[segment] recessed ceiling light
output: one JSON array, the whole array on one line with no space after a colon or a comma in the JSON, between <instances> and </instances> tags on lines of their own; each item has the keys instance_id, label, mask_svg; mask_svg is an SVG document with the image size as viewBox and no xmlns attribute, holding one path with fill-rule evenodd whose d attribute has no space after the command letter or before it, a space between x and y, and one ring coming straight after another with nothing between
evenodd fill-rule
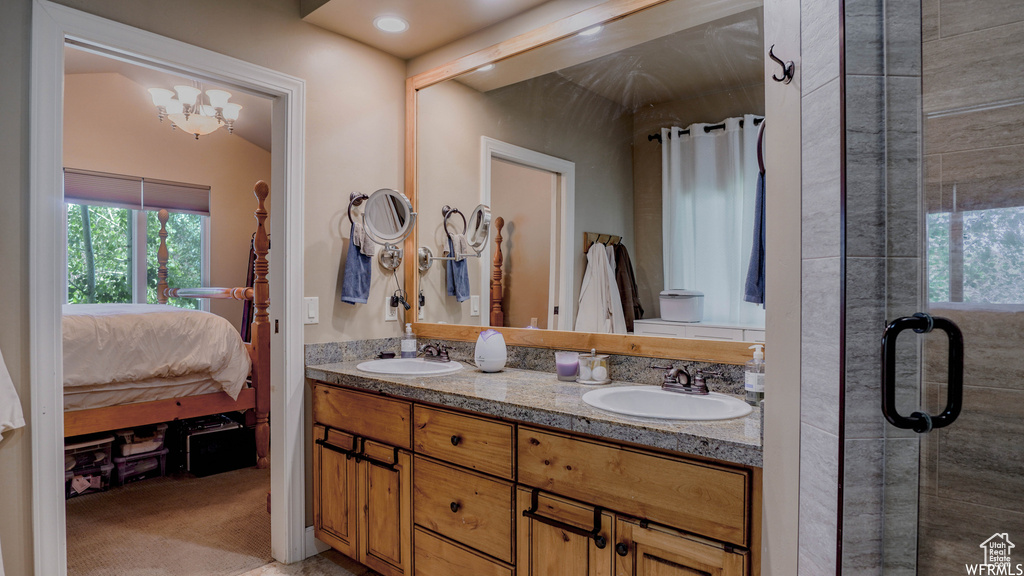
<instances>
[{"instance_id":1,"label":"recessed ceiling light","mask_svg":"<svg viewBox=\"0 0 1024 576\"><path fill-rule=\"evenodd\" d=\"M603 29L603 25L599 25L584 30L578 33L579 36L590 36L594 35L598 33Z\"/></svg>"},{"instance_id":2,"label":"recessed ceiling light","mask_svg":"<svg viewBox=\"0 0 1024 576\"><path fill-rule=\"evenodd\" d=\"M480 67L475 70L478 72L486 72L491 70L495 68L495 65L492 63Z\"/></svg>"},{"instance_id":3,"label":"recessed ceiling light","mask_svg":"<svg viewBox=\"0 0 1024 576\"><path fill-rule=\"evenodd\" d=\"M408 22L401 18L396 16L380 16L374 20L375 27L382 31L392 33L398 33L406 31L409 27Z\"/></svg>"}]
</instances>

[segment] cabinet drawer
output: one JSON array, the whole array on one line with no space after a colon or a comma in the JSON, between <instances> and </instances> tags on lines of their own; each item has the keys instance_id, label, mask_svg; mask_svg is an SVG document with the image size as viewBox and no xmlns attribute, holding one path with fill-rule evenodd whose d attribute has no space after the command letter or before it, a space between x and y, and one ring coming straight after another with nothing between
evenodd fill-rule
<instances>
[{"instance_id":1,"label":"cabinet drawer","mask_svg":"<svg viewBox=\"0 0 1024 576\"><path fill-rule=\"evenodd\" d=\"M712 327L706 327L698 325L685 326L685 337L693 339L725 340L728 341L742 341L744 336L744 331L740 329Z\"/></svg>"},{"instance_id":2,"label":"cabinet drawer","mask_svg":"<svg viewBox=\"0 0 1024 576\"><path fill-rule=\"evenodd\" d=\"M685 325L662 322L634 320L634 334L639 335L646 335L681 338L685 337Z\"/></svg>"},{"instance_id":3,"label":"cabinet drawer","mask_svg":"<svg viewBox=\"0 0 1024 576\"><path fill-rule=\"evenodd\" d=\"M414 498L414 519L415 523L506 562L512 562L513 514L513 484L442 464L416 455L413 474Z\"/></svg>"},{"instance_id":4,"label":"cabinet drawer","mask_svg":"<svg viewBox=\"0 0 1024 576\"><path fill-rule=\"evenodd\" d=\"M521 427L518 433L518 477L520 483L666 525L746 547L750 533L748 502L751 485L750 472L667 456L595 441L578 439L558 434Z\"/></svg>"},{"instance_id":5,"label":"cabinet drawer","mask_svg":"<svg viewBox=\"0 0 1024 576\"><path fill-rule=\"evenodd\" d=\"M765 343L765 330L744 330L744 335L743 337L744 341L760 343Z\"/></svg>"},{"instance_id":6,"label":"cabinet drawer","mask_svg":"<svg viewBox=\"0 0 1024 576\"><path fill-rule=\"evenodd\" d=\"M375 395L316 384L313 393L313 416L314 422L353 433L357 436L369 438L402 448L411 449L411 403Z\"/></svg>"},{"instance_id":7,"label":"cabinet drawer","mask_svg":"<svg viewBox=\"0 0 1024 576\"><path fill-rule=\"evenodd\" d=\"M415 576L513 576L513 570L471 550L443 539L417 527L414 532L415 540Z\"/></svg>"},{"instance_id":8,"label":"cabinet drawer","mask_svg":"<svg viewBox=\"0 0 1024 576\"><path fill-rule=\"evenodd\" d=\"M503 422L445 411L417 405L414 409L414 420L413 431L415 451L427 455L476 470L513 480L513 426Z\"/></svg>"}]
</instances>

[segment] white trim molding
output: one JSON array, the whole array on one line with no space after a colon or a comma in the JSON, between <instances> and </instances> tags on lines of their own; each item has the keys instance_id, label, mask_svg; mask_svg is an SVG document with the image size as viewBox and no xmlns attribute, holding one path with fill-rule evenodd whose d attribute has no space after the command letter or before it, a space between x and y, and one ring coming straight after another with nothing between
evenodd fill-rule
<instances>
[{"instance_id":1,"label":"white trim molding","mask_svg":"<svg viewBox=\"0 0 1024 576\"><path fill-rule=\"evenodd\" d=\"M491 160L495 158L554 173L557 177L556 192L553 196L551 208L554 222L558 222L558 226L553 226L551 243L559 246L557 304L559 310L557 330L571 331L573 327L575 304L573 295L574 287L574 249L575 191L575 163L488 137L481 136L480 190L482 204L491 206ZM486 258L482 265L480 294L489 296L482 299L481 325L489 326L491 262ZM553 309L549 299L549 329ZM554 289L549 290L549 298L554 301ZM551 275L550 280L553 286L555 276Z\"/></svg>"},{"instance_id":2,"label":"white trim molding","mask_svg":"<svg viewBox=\"0 0 1024 576\"><path fill-rule=\"evenodd\" d=\"M62 163L63 78L65 41L117 58L247 90L273 99L272 164L273 217L271 223L275 260L269 280L274 303L270 312L275 329L272 334L271 397L271 488L274 496L271 523L272 555L281 562L290 563L306 558L303 397L304 387L303 336L300 312L303 271L303 166L305 86L301 79L44 0L34 0L32 30L30 136L30 340L33 495L34 573L61 576L67 573L64 501L61 305L66 295L59 291L65 286Z\"/></svg>"}]
</instances>

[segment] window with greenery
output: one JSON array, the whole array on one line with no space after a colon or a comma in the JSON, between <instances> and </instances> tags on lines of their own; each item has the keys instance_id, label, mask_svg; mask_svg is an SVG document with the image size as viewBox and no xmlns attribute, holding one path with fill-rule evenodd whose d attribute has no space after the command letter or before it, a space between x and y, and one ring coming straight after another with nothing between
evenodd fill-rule
<instances>
[{"instance_id":1,"label":"window with greenery","mask_svg":"<svg viewBox=\"0 0 1024 576\"><path fill-rule=\"evenodd\" d=\"M159 222L156 211L139 211L122 208L67 203L68 303L157 303L156 290L158 275ZM167 224L167 243L170 256L168 266L168 282L171 287L197 287L202 285L203 231L203 216L185 213L172 213ZM135 285L135 265L142 258L145 262L145 300ZM200 309L201 300L174 298L169 303L183 308ZM133 238L141 239L138 244L133 243Z\"/></svg>"},{"instance_id":2,"label":"window with greenery","mask_svg":"<svg viewBox=\"0 0 1024 576\"><path fill-rule=\"evenodd\" d=\"M933 302L998 303L1024 303L1024 207L1004 207L960 212L928 214L928 282L929 300Z\"/></svg>"}]
</instances>

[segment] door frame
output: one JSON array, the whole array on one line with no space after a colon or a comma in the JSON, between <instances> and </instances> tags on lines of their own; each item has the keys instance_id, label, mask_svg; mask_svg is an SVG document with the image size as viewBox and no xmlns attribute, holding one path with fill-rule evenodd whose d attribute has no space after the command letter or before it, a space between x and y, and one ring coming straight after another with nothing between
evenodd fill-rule
<instances>
[{"instance_id":1,"label":"door frame","mask_svg":"<svg viewBox=\"0 0 1024 576\"><path fill-rule=\"evenodd\" d=\"M558 213L574 214L575 163L488 137L481 136L480 203L491 206L491 163L494 158L553 173L557 178L551 206L553 222L559 222ZM552 227L551 243L559 245L558 261L552 259L549 281L548 327L552 329L571 331L575 309L573 296L575 263L573 246L574 230L574 218L567 218L558 231ZM490 266L482 257L480 294L488 296L480 315L481 326L489 326L490 294ZM558 327L553 327L553 313L552 300L559 306ZM557 277L557 295L555 286Z\"/></svg>"},{"instance_id":2,"label":"door frame","mask_svg":"<svg viewBox=\"0 0 1024 576\"><path fill-rule=\"evenodd\" d=\"M29 248L31 437L33 489L32 502L35 573L62 576L67 573L63 453L63 424L61 302L65 271L60 268L64 262L62 169L64 44L67 38L120 59L232 85L273 99L272 118L271 189L276 191L271 228L278 257L270 273L270 288L277 296L270 311L275 324L283 324L281 332L271 335L271 442L275 449L271 464L271 488L275 496L271 526L272 557L287 564L305 558L304 401L303 333L299 308L303 274L303 158L305 109L303 80L198 47L43 0L34 0L32 14L31 63Z\"/></svg>"}]
</instances>

